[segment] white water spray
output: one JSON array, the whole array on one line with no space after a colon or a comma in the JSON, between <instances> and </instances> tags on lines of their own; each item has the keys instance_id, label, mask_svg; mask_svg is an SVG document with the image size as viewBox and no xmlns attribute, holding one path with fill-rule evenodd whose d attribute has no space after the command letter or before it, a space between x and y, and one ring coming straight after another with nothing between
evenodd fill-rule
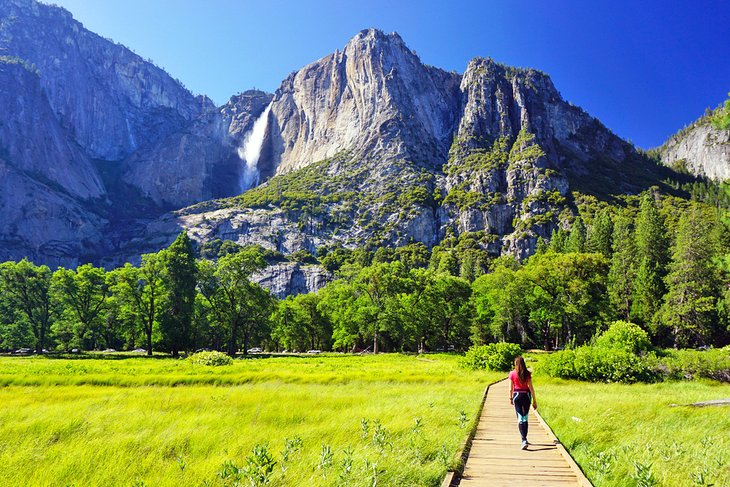
<instances>
[{"instance_id":1,"label":"white water spray","mask_svg":"<svg viewBox=\"0 0 730 487\"><path fill-rule=\"evenodd\" d=\"M260 157L268 122L268 117L271 107L271 102L254 123L252 129L245 137L242 146L238 148L238 157L246 163L243 173L241 184L242 191L246 191L258 184L259 177L260 173L257 166Z\"/></svg>"}]
</instances>

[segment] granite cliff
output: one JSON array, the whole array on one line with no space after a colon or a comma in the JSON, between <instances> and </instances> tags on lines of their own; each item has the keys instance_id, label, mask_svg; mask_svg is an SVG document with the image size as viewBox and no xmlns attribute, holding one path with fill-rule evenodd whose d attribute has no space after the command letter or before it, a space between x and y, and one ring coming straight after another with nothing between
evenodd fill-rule
<instances>
[{"instance_id":1,"label":"granite cliff","mask_svg":"<svg viewBox=\"0 0 730 487\"><path fill-rule=\"evenodd\" d=\"M706 115L672 136L660 147L655 150L662 162L662 163L678 171L708 178L720 182L730 179L730 130L717 127L712 122L712 115Z\"/></svg>"},{"instance_id":2,"label":"granite cliff","mask_svg":"<svg viewBox=\"0 0 730 487\"><path fill-rule=\"evenodd\" d=\"M156 217L167 211L208 199L240 194L241 162L236 153L243 135L270 100L272 95L256 91L241 93L219 109L205 96L194 96L177 80L123 46L88 31L65 10L30 0L0 0L0 163L7 176L2 183L5 189L0 197L5 214L0 227L0 259L32 257L35 261L69 265L86 260L97 260L122 245L129 234L134 234L139 221Z\"/></svg>"}]
</instances>

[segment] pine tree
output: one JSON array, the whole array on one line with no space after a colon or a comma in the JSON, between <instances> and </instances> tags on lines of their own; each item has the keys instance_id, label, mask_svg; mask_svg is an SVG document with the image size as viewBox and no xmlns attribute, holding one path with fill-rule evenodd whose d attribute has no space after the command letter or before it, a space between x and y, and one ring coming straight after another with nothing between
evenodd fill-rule
<instances>
[{"instance_id":1,"label":"pine tree","mask_svg":"<svg viewBox=\"0 0 730 487\"><path fill-rule=\"evenodd\" d=\"M548 245L544 239L540 236L538 239L536 243L535 254L539 255L543 254L548 251Z\"/></svg>"},{"instance_id":2,"label":"pine tree","mask_svg":"<svg viewBox=\"0 0 730 487\"><path fill-rule=\"evenodd\" d=\"M607 287L610 301L619 317L629 320L633 299L633 285L636 274L636 249L631 219L621 215L616 221L613 229L611 266L609 271Z\"/></svg>"},{"instance_id":3,"label":"pine tree","mask_svg":"<svg viewBox=\"0 0 730 487\"><path fill-rule=\"evenodd\" d=\"M701 210L695 207L680 217L678 233L673 250L672 261L669 267L670 271L666 278L668 291L661 312L662 323L669 328L675 347L702 344L706 343L713 333L712 326L716 321L716 299L719 289L719 279L716 268L712 261L715 251L715 244L712 237L712 223L703 215Z\"/></svg>"},{"instance_id":4,"label":"pine tree","mask_svg":"<svg viewBox=\"0 0 730 487\"><path fill-rule=\"evenodd\" d=\"M668 241L666 229L652 194L647 192L642 199L636 223L636 252L638 265L634 289L634 299L632 304L631 319L641 324L650 324L660 307L665 290L663 278L666 274L666 268L668 261Z\"/></svg>"},{"instance_id":5,"label":"pine tree","mask_svg":"<svg viewBox=\"0 0 730 487\"><path fill-rule=\"evenodd\" d=\"M588 231L586 246L586 250L589 252L602 253L606 258L611 258L613 224L607 210L602 210L596 215L592 224Z\"/></svg>"},{"instance_id":6,"label":"pine tree","mask_svg":"<svg viewBox=\"0 0 730 487\"><path fill-rule=\"evenodd\" d=\"M565 251L568 236L566 232L561 228L557 229L559 230L553 232L550 239L549 246L550 250L557 253L561 253Z\"/></svg>"},{"instance_id":7,"label":"pine tree","mask_svg":"<svg viewBox=\"0 0 730 487\"><path fill-rule=\"evenodd\" d=\"M475 261L473 253L467 251L463 256L461 260L460 271L460 277L466 280L471 283L476 278L475 271Z\"/></svg>"},{"instance_id":8,"label":"pine tree","mask_svg":"<svg viewBox=\"0 0 730 487\"><path fill-rule=\"evenodd\" d=\"M196 292L197 269L192 242L184 230L163 254L164 270L164 279L167 293L160 321L160 328L164 340L174 356L178 356L180 351L189 348L192 322Z\"/></svg>"},{"instance_id":9,"label":"pine tree","mask_svg":"<svg viewBox=\"0 0 730 487\"><path fill-rule=\"evenodd\" d=\"M579 253L585 251L586 239L586 229L579 215L574 222L565 246L565 253L575 252Z\"/></svg>"}]
</instances>

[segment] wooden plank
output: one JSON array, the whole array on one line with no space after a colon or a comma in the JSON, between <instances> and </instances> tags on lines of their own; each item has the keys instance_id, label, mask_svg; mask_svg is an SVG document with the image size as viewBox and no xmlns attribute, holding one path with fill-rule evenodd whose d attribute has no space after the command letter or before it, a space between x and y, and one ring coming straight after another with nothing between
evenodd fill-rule
<instances>
[{"instance_id":1,"label":"wooden plank","mask_svg":"<svg viewBox=\"0 0 730 487\"><path fill-rule=\"evenodd\" d=\"M515 411L507 399L509 384L506 380L489 386L461 478L457 485L467 487L481 485L497 486L502 485L589 486L591 485L548 427L535 411L530 413L528 438L531 443L527 450L521 450Z\"/></svg>"}]
</instances>

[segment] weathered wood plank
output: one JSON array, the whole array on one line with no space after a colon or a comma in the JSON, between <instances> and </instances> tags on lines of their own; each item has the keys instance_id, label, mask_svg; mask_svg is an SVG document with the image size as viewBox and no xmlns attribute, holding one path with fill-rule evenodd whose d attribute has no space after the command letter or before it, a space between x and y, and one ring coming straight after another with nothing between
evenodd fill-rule
<instances>
[{"instance_id":1,"label":"weathered wood plank","mask_svg":"<svg viewBox=\"0 0 730 487\"><path fill-rule=\"evenodd\" d=\"M531 443L526 450L521 450L521 440L518 430L515 412L508 400L508 381L503 381L491 386L488 392L462 476L458 482L459 486L468 487L480 485L516 485L555 486L578 485L587 486L591 485L557 440L549 428L534 411L530 411L528 439Z\"/></svg>"}]
</instances>

